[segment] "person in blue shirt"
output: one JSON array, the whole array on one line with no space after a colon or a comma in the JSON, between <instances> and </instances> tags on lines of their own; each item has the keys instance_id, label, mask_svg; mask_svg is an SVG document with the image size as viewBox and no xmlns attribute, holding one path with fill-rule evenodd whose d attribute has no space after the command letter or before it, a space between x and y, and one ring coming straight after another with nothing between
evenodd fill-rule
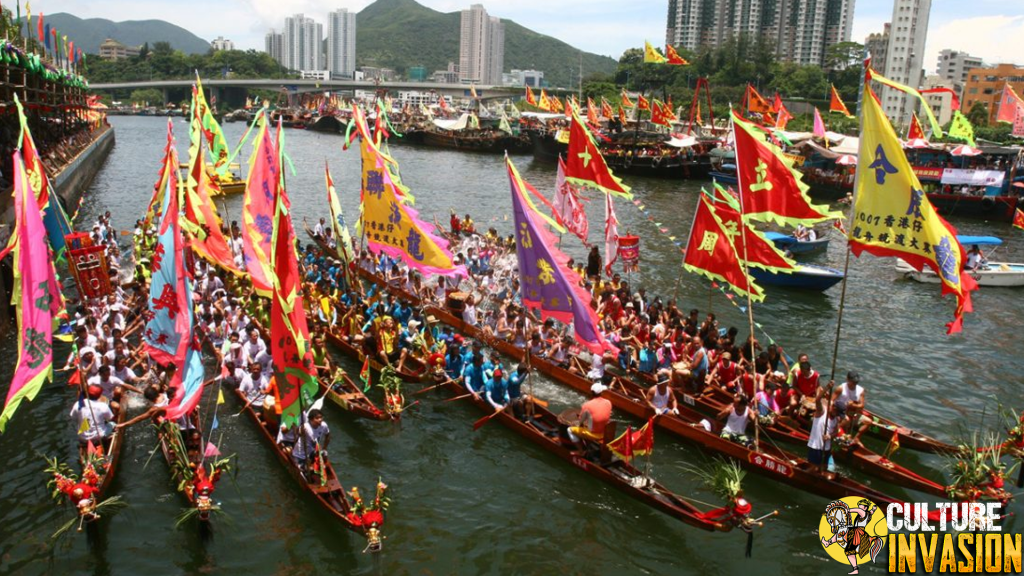
<instances>
[{"instance_id":1,"label":"person in blue shirt","mask_svg":"<svg viewBox=\"0 0 1024 576\"><path fill-rule=\"evenodd\" d=\"M448 377L454 379L459 377L462 373L465 364L464 360L463 351L462 340L460 336L456 336L448 346L445 361L445 369Z\"/></svg>"},{"instance_id":2,"label":"person in blue shirt","mask_svg":"<svg viewBox=\"0 0 1024 576\"><path fill-rule=\"evenodd\" d=\"M483 366L483 359L481 355L475 354L472 359L471 363L465 367L462 374L465 387L478 399L480 393L484 391L486 382Z\"/></svg>"},{"instance_id":3,"label":"person in blue shirt","mask_svg":"<svg viewBox=\"0 0 1024 576\"><path fill-rule=\"evenodd\" d=\"M618 360L619 367L623 370L627 372L637 368L637 361L633 354L632 346L622 344L619 351Z\"/></svg>"},{"instance_id":4,"label":"person in blue shirt","mask_svg":"<svg viewBox=\"0 0 1024 576\"><path fill-rule=\"evenodd\" d=\"M508 392L508 380L505 378L502 370L499 368L494 370L490 378L487 379L485 386L485 397L488 402L496 411L505 409L510 402L510 398Z\"/></svg>"},{"instance_id":5,"label":"person in blue shirt","mask_svg":"<svg viewBox=\"0 0 1024 576\"><path fill-rule=\"evenodd\" d=\"M658 363L656 342L652 339L647 342L645 347L641 348L639 352L638 371L645 374L654 374L657 368Z\"/></svg>"},{"instance_id":6,"label":"person in blue shirt","mask_svg":"<svg viewBox=\"0 0 1024 576\"><path fill-rule=\"evenodd\" d=\"M522 363L517 366L516 370L509 375L507 385L507 394L515 415L519 420L525 420L524 397L522 390L522 386L526 381L528 373L526 365Z\"/></svg>"}]
</instances>

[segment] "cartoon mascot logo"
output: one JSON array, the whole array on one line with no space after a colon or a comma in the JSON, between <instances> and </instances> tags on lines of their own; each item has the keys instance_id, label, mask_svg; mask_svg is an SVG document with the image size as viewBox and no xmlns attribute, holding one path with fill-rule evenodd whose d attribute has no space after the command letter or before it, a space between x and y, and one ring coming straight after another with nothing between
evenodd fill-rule
<instances>
[{"instance_id":1,"label":"cartoon mascot logo","mask_svg":"<svg viewBox=\"0 0 1024 576\"><path fill-rule=\"evenodd\" d=\"M841 563L850 565L853 569L849 574L859 574L858 567L860 563L874 560L884 545L887 534L887 527L884 513L872 502L863 498L851 496L829 502L820 521L818 530L821 544L832 558Z\"/></svg>"}]
</instances>

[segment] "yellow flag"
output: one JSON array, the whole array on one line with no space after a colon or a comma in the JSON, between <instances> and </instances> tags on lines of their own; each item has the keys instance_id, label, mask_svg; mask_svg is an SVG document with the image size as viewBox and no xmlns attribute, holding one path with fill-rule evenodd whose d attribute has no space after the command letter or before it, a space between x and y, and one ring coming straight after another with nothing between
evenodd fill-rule
<instances>
[{"instance_id":1,"label":"yellow flag","mask_svg":"<svg viewBox=\"0 0 1024 576\"><path fill-rule=\"evenodd\" d=\"M956 236L956 231L940 217L931 204L905 155L900 141L868 86L863 99L864 108L858 155L856 203L850 228L849 245L856 256L865 251L881 257L899 257L919 271L926 266L936 273L942 284L942 294L952 293L958 299L954 322L947 324L948 334L961 331L963 313L972 311L970 292L978 287L972 276L964 273L965 253Z\"/></svg>"},{"instance_id":2,"label":"yellow flag","mask_svg":"<svg viewBox=\"0 0 1024 576\"><path fill-rule=\"evenodd\" d=\"M644 60L645 63L655 63L662 64L667 63L667 58L660 53L656 48L652 46L649 42L645 41Z\"/></svg>"},{"instance_id":3,"label":"yellow flag","mask_svg":"<svg viewBox=\"0 0 1024 576\"><path fill-rule=\"evenodd\" d=\"M217 406L225 403L225 399L222 390L218 390Z\"/></svg>"},{"instance_id":4,"label":"yellow flag","mask_svg":"<svg viewBox=\"0 0 1024 576\"><path fill-rule=\"evenodd\" d=\"M90 423L88 419L83 416L78 430L78 434L83 434L87 432L90 428Z\"/></svg>"}]
</instances>

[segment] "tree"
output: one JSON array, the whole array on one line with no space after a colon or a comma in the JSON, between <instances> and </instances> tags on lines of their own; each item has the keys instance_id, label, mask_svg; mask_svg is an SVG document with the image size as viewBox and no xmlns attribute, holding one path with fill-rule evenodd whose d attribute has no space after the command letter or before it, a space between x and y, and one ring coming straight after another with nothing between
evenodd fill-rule
<instances>
[{"instance_id":1,"label":"tree","mask_svg":"<svg viewBox=\"0 0 1024 576\"><path fill-rule=\"evenodd\" d=\"M831 45L826 49L825 64L825 69L834 71L844 70L858 63L863 55L864 45L854 42L841 42Z\"/></svg>"},{"instance_id":2,"label":"tree","mask_svg":"<svg viewBox=\"0 0 1024 576\"><path fill-rule=\"evenodd\" d=\"M131 92L130 101L145 106L160 106L164 105L162 92L156 89L149 88L151 89L138 89Z\"/></svg>"},{"instance_id":3,"label":"tree","mask_svg":"<svg viewBox=\"0 0 1024 576\"><path fill-rule=\"evenodd\" d=\"M990 117L987 105L981 101L975 101L967 115L969 122L976 127L988 126Z\"/></svg>"}]
</instances>

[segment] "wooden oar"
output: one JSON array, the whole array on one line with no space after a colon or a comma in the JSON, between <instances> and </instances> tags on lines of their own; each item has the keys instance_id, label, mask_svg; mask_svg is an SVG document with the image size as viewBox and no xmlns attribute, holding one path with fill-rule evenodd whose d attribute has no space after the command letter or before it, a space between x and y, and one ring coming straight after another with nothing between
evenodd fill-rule
<instances>
[{"instance_id":1,"label":"wooden oar","mask_svg":"<svg viewBox=\"0 0 1024 576\"><path fill-rule=\"evenodd\" d=\"M499 414L503 413L504 409L499 409L501 410L496 410L492 413L476 421L473 426L473 430L476 431L484 425L490 420Z\"/></svg>"},{"instance_id":2,"label":"wooden oar","mask_svg":"<svg viewBox=\"0 0 1024 576\"><path fill-rule=\"evenodd\" d=\"M394 415L398 415L410 408L419 404L421 404L420 403L419 399L413 403L405 406L400 409L394 413Z\"/></svg>"},{"instance_id":3,"label":"wooden oar","mask_svg":"<svg viewBox=\"0 0 1024 576\"><path fill-rule=\"evenodd\" d=\"M455 381L455 378L450 378L445 381L438 384L433 385L426 387L414 392L414 396L440 387L446 385Z\"/></svg>"},{"instance_id":4,"label":"wooden oar","mask_svg":"<svg viewBox=\"0 0 1024 576\"><path fill-rule=\"evenodd\" d=\"M546 401L527 395L526 400L544 408L548 408L550 404Z\"/></svg>"},{"instance_id":5,"label":"wooden oar","mask_svg":"<svg viewBox=\"0 0 1024 576\"><path fill-rule=\"evenodd\" d=\"M475 395L471 393L467 393L462 395L447 399L443 402L450 402L459 400L464 399L468 397L474 396Z\"/></svg>"}]
</instances>

